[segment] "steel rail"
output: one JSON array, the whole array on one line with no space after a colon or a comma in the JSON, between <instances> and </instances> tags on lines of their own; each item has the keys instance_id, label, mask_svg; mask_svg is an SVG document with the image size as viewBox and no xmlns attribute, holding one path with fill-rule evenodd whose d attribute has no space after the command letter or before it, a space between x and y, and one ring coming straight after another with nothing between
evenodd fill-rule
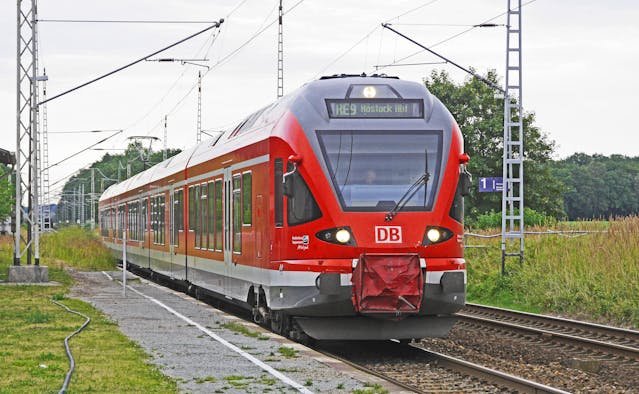
<instances>
[{"instance_id":1,"label":"steel rail","mask_svg":"<svg viewBox=\"0 0 639 394\"><path fill-rule=\"evenodd\" d=\"M547 315L538 314L491 306L471 303L466 303L466 308L470 307L472 312L473 309L488 312L496 312L518 318L522 318L537 319L541 322L555 322L563 324L567 326L570 325L574 328L579 329L599 330L602 334L611 335L614 333L626 336L634 336L639 342L639 331L635 330L583 321Z\"/></svg>"},{"instance_id":2,"label":"steel rail","mask_svg":"<svg viewBox=\"0 0 639 394\"><path fill-rule=\"evenodd\" d=\"M428 392L419 389L411 385L402 382L394 378L388 376L384 374L351 361L335 354L322 349L318 346L313 346L312 349L330 358L333 358L367 374L375 376L383 380L398 386L411 392L422 394L427 394Z\"/></svg>"},{"instance_id":3,"label":"steel rail","mask_svg":"<svg viewBox=\"0 0 639 394\"><path fill-rule=\"evenodd\" d=\"M639 348L587 337L561 332L561 329L579 330L585 334L589 332L607 336L623 341L624 339L639 340L639 332L632 330L561 318L515 311L501 308L497 308L474 304L466 304L471 307L471 313L461 311L456 314L462 321L477 322L494 326L527 332L556 340L572 345L585 346L605 353L618 355L634 359L639 359ZM541 328L518 322L505 321L493 316L484 316L489 314L500 314L508 318L527 319L533 322L548 325L557 325L555 329L547 327ZM481 313L472 312L473 308L484 312L482 316L476 316Z\"/></svg>"},{"instance_id":4,"label":"steel rail","mask_svg":"<svg viewBox=\"0 0 639 394\"><path fill-rule=\"evenodd\" d=\"M465 375L471 376L487 383L508 388L523 393L543 393L564 394L568 392L559 389L496 370L477 364L419 347L415 345L409 345L412 347L427 354L431 358L435 359L439 365L443 367Z\"/></svg>"}]
</instances>

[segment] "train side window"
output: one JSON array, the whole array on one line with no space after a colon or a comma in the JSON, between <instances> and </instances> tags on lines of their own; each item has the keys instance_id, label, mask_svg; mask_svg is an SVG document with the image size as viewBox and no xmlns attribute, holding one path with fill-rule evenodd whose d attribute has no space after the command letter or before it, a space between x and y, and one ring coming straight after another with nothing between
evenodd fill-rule
<instances>
[{"instance_id":1,"label":"train side window","mask_svg":"<svg viewBox=\"0 0 639 394\"><path fill-rule=\"evenodd\" d=\"M158 239L157 238L157 211L156 206L157 198L155 197L151 197L151 226L151 230L153 233L153 244L157 244Z\"/></svg>"},{"instance_id":2,"label":"train side window","mask_svg":"<svg viewBox=\"0 0 639 394\"><path fill-rule=\"evenodd\" d=\"M215 216L215 186L214 182L209 182L207 186L208 188L208 198L207 205L208 215L207 219L208 237L208 249L211 250L215 249L215 222L214 224Z\"/></svg>"},{"instance_id":3,"label":"train side window","mask_svg":"<svg viewBox=\"0 0 639 394\"><path fill-rule=\"evenodd\" d=\"M215 222L215 250L221 251L223 242L223 202L222 183L222 179L215 180L215 214L214 218Z\"/></svg>"},{"instance_id":4,"label":"train side window","mask_svg":"<svg viewBox=\"0 0 639 394\"><path fill-rule=\"evenodd\" d=\"M202 184L200 187L200 213L199 217L200 227L200 244L202 249L208 249L208 214L209 216L208 207L208 193L207 184Z\"/></svg>"},{"instance_id":5,"label":"train side window","mask_svg":"<svg viewBox=\"0 0 639 394\"><path fill-rule=\"evenodd\" d=\"M164 245L166 240L166 212L165 207L166 203L166 199L165 195L160 196L160 201L161 231L161 244Z\"/></svg>"},{"instance_id":6,"label":"train side window","mask_svg":"<svg viewBox=\"0 0 639 394\"><path fill-rule=\"evenodd\" d=\"M200 196L200 185L196 185L194 189L194 208L195 206L194 214L194 218L195 226L194 224L195 236L195 247L200 249L201 245L200 239L201 233L201 211L200 207L201 203Z\"/></svg>"},{"instance_id":7,"label":"train side window","mask_svg":"<svg viewBox=\"0 0 639 394\"><path fill-rule=\"evenodd\" d=\"M297 170L292 175L292 192L291 196L287 196L287 221L289 226L297 225L309 222L320 218L322 214L316 201L310 191L307 184ZM290 172L294 169L292 163L288 163L287 168L287 172Z\"/></svg>"},{"instance_id":8,"label":"train side window","mask_svg":"<svg viewBox=\"0 0 639 394\"><path fill-rule=\"evenodd\" d=\"M242 209L243 213L242 224L248 226L252 225L252 172L247 172L242 174Z\"/></svg>"},{"instance_id":9,"label":"train side window","mask_svg":"<svg viewBox=\"0 0 639 394\"><path fill-rule=\"evenodd\" d=\"M283 227L283 162L281 158L274 159L274 219L276 227Z\"/></svg>"},{"instance_id":10,"label":"train side window","mask_svg":"<svg viewBox=\"0 0 639 394\"><path fill-rule=\"evenodd\" d=\"M241 253L242 249L242 215L241 192L241 175L238 174L233 176L232 187L232 204L233 214L232 216L233 222L232 226L233 230L233 253Z\"/></svg>"},{"instance_id":11,"label":"train side window","mask_svg":"<svg viewBox=\"0 0 639 394\"><path fill-rule=\"evenodd\" d=\"M189 218L188 216L189 222L188 228L191 232L195 230L195 206L196 208L195 201L195 187L191 185L188 189L189 203Z\"/></svg>"},{"instance_id":12,"label":"train side window","mask_svg":"<svg viewBox=\"0 0 639 394\"><path fill-rule=\"evenodd\" d=\"M174 191L173 199L173 227L172 232L173 242L172 242L175 247L179 246L179 232L183 230L183 189Z\"/></svg>"},{"instance_id":13,"label":"train side window","mask_svg":"<svg viewBox=\"0 0 639 394\"><path fill-rule=\"evenodd\" d=\"M146 198L142 200L141 211L141 240L145 242L146 231L147 233L148 227L147 220L148 198L147 200Z\"/></svg>"}]
</instances>

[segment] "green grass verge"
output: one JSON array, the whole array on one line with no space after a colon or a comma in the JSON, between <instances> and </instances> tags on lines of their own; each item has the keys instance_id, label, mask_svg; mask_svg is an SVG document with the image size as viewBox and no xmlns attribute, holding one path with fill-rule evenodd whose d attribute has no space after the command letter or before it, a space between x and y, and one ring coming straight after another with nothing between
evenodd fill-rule
<instances>
[{"instance_id":1,"label":"green grass verge","mask_svg":"<svg viewBox=\"0 0 639 394\"><path fill-rule=\"evenodd\" d=\"M468 263L468 298L470 302L476 302L534 312L550 312L566 314L579 318L639 327L639 217L630 217L601 223L591 222L559 224L560 228L573 230L586 228L605 232L574 237L556 235L526 236L525 262L522 266L513 258L508 261L508 275L503 278L500 274L501 251L499 238L489 239L467 238L466 244L483 248L466 248L466 259ZM531 231L545 231L545 228L536 228Z\"/></svg>"},{"instance_id":2,"label":"green grass verge","mask_svg":"<svg viewBox=\"0 0 639 394\"><path fill-rule=\"evenodd\" d=\"M91 269L114 269L115 263L108 252L91 233L71 227L45 236L42 243L42 265L48 265L50 280L59 282L62 286L0 286L0 297L2 304L0 317L0 393L57 392L61 386L68 368L68 363L63 344L64 338L84 322L83 318L69 313L50 301L55 299L73 309L88 315L93 320L83 332L71 339L70 344L76 363L76 369L70 384L70 392L138 392L171 393L177 392L176 383L150 364L150 359L141 348L121 333L116 324L87 303L65 297L74 281L61 267L68 266L82 270ZM12 260L12 246L10 237L0 237L0 272L4 277Z\"/></svg>"}]
</instances>

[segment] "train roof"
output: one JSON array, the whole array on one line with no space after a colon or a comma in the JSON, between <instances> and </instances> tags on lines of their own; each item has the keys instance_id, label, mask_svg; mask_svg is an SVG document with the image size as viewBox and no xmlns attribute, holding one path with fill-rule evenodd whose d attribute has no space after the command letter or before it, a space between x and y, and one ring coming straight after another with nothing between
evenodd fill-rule
<instances>
[{"instance_id":1,"label":"train roof","mask_svg":"<svg viewBox=\"0 0 639 394\"><path fill-rule=\"evenodd\" d=\"M326 107L323 103L323 98L344 98L350 94L352 86L371 85L386 85L398 98L424 98L426 102L426 112L432 108L433 99L424 85L416 82L403 80L383 74L374 74L370 76L355 74L336 74L329 76L324 76L317 80L309 82L292 92L269 105L262 108L243 119L238 125L231 129L223 131L221 135L205 140L199 144L189 148L174 156L153 166L148 169L106 189L100 198L100 201L106 200L178 173L189 167L212 159L223 152L219 148L232 141L234 137L249 131L265 127L270 124L274 126L285 112L292 109L295 115L299 117L306 117L298 108L303 108L317 115L327 118Z\"/></svg>"}]
</instances>

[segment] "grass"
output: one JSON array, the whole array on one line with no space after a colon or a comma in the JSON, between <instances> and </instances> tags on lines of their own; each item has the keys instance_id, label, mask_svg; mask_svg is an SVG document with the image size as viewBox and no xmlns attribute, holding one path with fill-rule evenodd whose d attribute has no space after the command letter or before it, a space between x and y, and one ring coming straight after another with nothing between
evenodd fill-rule
<instances>
[{"instance_id":1,"label":"grass","mask_svg":"<svg viewBox=\"0 0 639 394\"><path fill-rule=\"evenodd\" d=\"M298 351L293 348L284 346L283 346L278 349L279 353L286 358L295 358L299 357L298 355Z\"/></svg>"},{"instance_id":2,"label":"grass","mask_svg":"<svg viewBox=\"0 0 639 394\"><path fill-rule=\"evenodd\" d=\"M584 229L604 232L574 237L555 235L531 235L526 238L525 262L521 266L514 258L508 261L508 275L503 278L500 274L501 251L499 238L490 239L468 238L466 244L486 247L465 249L468 266L468 297L469 301L535 312L548 312L566 314L578 318L637 327L639 322L639 217L629 217L603 222L560 223L555 228L571 230ZM529 231L546 231L546 228L530 228Z\"/></svg>"},{"instance_id":3,"label":"grass","mask_svg":"<svg viewBox=\"0 0 639 394\"><path fill-rule=\"evenodd\" d=\"M221 327L248 337L255 338L259 340L268 340L269 338L259 332L251 330L247 327L241 323L235 322L229 322L221 325Z\"/></svg>"},{"instance_id":4,"label":"grass","mask_svg":"<svg viewBox=\"0 0 639 394\"><path fill-rule=\"evenodd\" d=\"M376 384L366 383L365 383L363 389L356 389L351 392L353 394L387 394L388 390L383 388L380 384L374 383Z\"/></svg>"},{"instance_id":5,"label":"grass","mask_svg":"<svg viewBox=\"0 0 639 394\"><path fill-rule=\"evenodd\" d=\"M83 318L69 313L50 301L55 299L73 309L90 316L92 321L83 332L71 339L70 344L76 363L76 368L69 387L72 392L121 392L123 387L132 392L177 393L176 383L150 364L150 359L141 348L121 333L116 324L87 303L66 296L74 280L61 268L70 267L81 270L94 269L113 269L115 265L108 252L91 233L73 227L43 236L41 247L42 253L41 264L49 266L49 280L59 282L61 286L0 286L0 297L2 304L0 311L0 393L58 392L68 368L68 363L63 344L64 338L84 322ZM0 275L5 277L12 259L12 238L0 236Z\"/></svg>"}]
</instances>

